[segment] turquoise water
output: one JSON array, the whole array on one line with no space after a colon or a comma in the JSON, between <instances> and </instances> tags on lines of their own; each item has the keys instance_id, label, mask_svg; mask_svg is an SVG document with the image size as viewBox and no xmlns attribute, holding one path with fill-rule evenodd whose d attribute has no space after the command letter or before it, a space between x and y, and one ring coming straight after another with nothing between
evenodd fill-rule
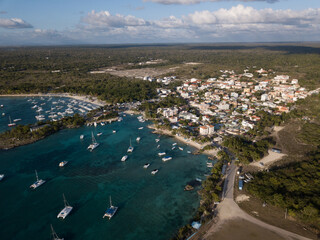
<instances>
[{"instance_id":1,"label":"turquoise water","mask_svg":"<svg viewBox=\"0 0 320 240\"><path fill-rule=\"evenodd\" d=\"M72 107L74 111L74 113L78 113L82 115L89 111L85 108L93 109L98 107L93 104L69 98L63 97L0 97L0 105L4 105L0 110L0 133L11 128L7 126L9 122L9 115L12 121L15 119L22 119L15 124L25 124L34 123L38 120L34 117L40 114L44 116L45 120L59 119L63 116L61 115L70 116L74 114L70 113L65 113L66 109L68 109L68 105ZM38 112L37 111L40 107L42 110ZM78 109L81 108L82 112Z\"/></svg>"},{"instance_id":2,"label":"turquoise water","mask_svg":"<svg viewBox=\"0 0 320 240\"><path fill-rule=\"evenodd\" d=\"M184 187L189 181L199 177L204 179L204 174L208 172L206 165L207 156L201 155L191 155L186 152L193 149L178 142L178 145L184 147L183 151L171 149L174 139L169 137L161 136L159 143L154 142L158 135L152 134L146 123L140 123L135 116L126 116L123 121L103 126L64 130L36 143L5 151L0 151L0 173L7 175L0 183L0 239L50 239L50 223L59 236L69 239L169 239L179 227L187 223L194 214L199 204L199 197L196 191L184 192ZM62 193L74 208L70 215L64 220L60 220L55 217L63 207ZM110 194L114 205L119 207L118 212L111 220L101 218L109 205L109 198ZM92 152L85 150L91 141L91 130L95 133L102 132L101 136L96 138L101 145ZM29 186L35 181L34 169L37 169L39 176L47 182L35 190L30 190ZM126 162L120 162L121 157L125 154L131 137L135 150L129 156ZM157 153L165 150L173 159L167 162L163 162ZM57 166L62 159L70 162L62 169ZM148 162L152 165L147 169L143 169L143 165ZM151 175L151 171L156 168L160 171L155 175ZM137 136L141 137L140 144L135 141ZM78 139L81 134L86 135L83 140ZM118 130L114 135L111 130ZM137 129L143 125L142 131ZM157 149L158 144L162 145Z\"/></svg>"}]
</instances>

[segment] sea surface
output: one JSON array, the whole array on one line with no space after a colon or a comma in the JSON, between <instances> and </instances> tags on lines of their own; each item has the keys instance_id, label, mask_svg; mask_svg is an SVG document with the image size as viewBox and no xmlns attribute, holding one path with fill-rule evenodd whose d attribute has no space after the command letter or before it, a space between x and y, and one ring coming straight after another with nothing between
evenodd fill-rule
<instances>
[{"instance_id":1,"label":"sea surface","mask_svg":"<svg viewBox=\"0 0 320 240\"><path fill-rule=\"evenodd\" d=\"M6 175L0 183L0 239L51 239L50 223L59 236L65 240L76 239L89 239L161 240L170 239L179 228L190 221L199 205L199 197L196 190L192 191L184 191L185 184L196 178L205 179L204 175L210 170L206 167L207 155L193 155L187 152L195 149L178 142L176 149L172 150L172 145L176 140L166 136L160 136L160 142L156 143L155 139L159 137L147 128L148 122L140 123L135 116L125 115L123 121L102 126L63 130L33 144L28 145L5 151L0 151L0 172ZM64 206L62 193L74 208L68 217L64 220L57 219L57 215ZM111 220L102 218L105 211L109 206L109 196L112 196L112 203L120 208ZM35 168L40 178L46 180L45 184L34 190L29 188L35 180ZM100 146L90 153L87 148L91 141L92 131ZM127 154L127 149L130 143L130 138L134 147L133 153L129 153L127 162L120 162L121 157ZM164 163L157 153L163 151L174 158ZM58 163L65 160L70 162L64 167L59 169ZM23 109L17 109L21 118L27 119ZM160 169L156 175L151 174L152 169ZM142 167L145 163L151 164L147 170ZM138 136L142 137L139 144L135 141ZM82 134L86 135L83 140L78 137ZM26 101L20 98L14 101ZM178 146L183 147L183 151L179 150ZM100 131L102 136L96 136ZM141 131L138 127L144 127Z\"/></svg>"},{"instance_id":2,"label":"sea surface","mask_svg":"<svg viewBox=\"0 0 320 240\"><path fill-rule=\"evenodd\" d=\"M0 107L0 133L11 128L7 126L10 122L10 117L12 122L16 119L22 119L14 123L18 124L29 124L37 122L36 116L43 115L44 120L51 120L55 119L57 120L65 116L71 116L76 113L83 115L89 111L98 107L97 105L85 102L80 100L76 100L71 98L61 97L0 97L0 106L3 105L3 107ZM73 113L66 112L67 109L72 109Z\"/></svg>"}]
</instances>

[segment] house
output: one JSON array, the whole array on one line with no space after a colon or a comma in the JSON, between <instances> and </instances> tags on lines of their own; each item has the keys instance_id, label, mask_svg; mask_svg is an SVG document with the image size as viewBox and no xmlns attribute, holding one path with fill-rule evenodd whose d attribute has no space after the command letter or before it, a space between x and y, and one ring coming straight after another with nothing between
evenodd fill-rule
<instances>
[{"instance_id":1,"label":"house","mask_svg":"<svg viewBox=\"0 0 320 240\"><path fill-rule=\"evenodd\" d=\"M208 127L204 126L200 126L199 131L200 135L208 135L209 131Z\"/></svg>"}]
</instances>

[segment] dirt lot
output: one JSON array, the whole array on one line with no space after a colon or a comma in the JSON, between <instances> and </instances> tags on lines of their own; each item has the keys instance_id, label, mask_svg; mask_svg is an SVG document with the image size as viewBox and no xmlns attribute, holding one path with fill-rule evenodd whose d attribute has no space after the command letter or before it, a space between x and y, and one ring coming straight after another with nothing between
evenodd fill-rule
<instances>
[{"instance_id":1,"label":"dirt lot","mask_svg":"<svg viewBox=\"0 0 320 240\"><path fill-rule=\"evenodd\" d=\"M135 78L142 78L146 76L155 77L157 77L161 75L173 72L175 68L151 68L131 69L121 69L113 68L109 68L107 69L101 69L100 68L99 73L107 73L118 76L122 77Z\"/></svg>"},{"instance_id":2,"label":"dirt lot","mask_svg":"<svg viewBox=\"0 0 320 240\"><path fill-rule=\"evenodd\" d=\"M263 240L283 240L285 239L281 237L271 231L267 230L248 221L241 219L233 219L235 220L231 220L224 223L219 230L205 240L252 240L256 239Z\"/></svg>"}]
</instances>

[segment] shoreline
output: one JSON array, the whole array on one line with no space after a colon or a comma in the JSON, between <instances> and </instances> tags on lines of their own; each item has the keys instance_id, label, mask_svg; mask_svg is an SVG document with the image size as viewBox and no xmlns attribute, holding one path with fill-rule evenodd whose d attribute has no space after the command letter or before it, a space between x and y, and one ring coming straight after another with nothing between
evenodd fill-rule
<instances>
[{"instance_id":1,"label":"shoreline","mask_svg":"<svg viewBox=\"0 0 320 240\"><path fill-rule=\"evenodd\" d=\"M185 144L193 147L197 149L198 150L200 150L208 144L200 144L196 142L181 136L173 135L169 130L159 129L155 128L153 124L149 125L148 124L148 128L155 130L151 133L165 135L170 136ZM214 150L207 150L202 152L201 154L216 156L216 155L218 151L217 149L212 149Z\"/></svg>"},{"instance_id":2,"label":"shoreline","mask_svg":"<svg viewBox=\"0 0 320 240\"><path fill-rule=\"evenodd\" d=\"M0 94L0 97L64 97L71 98L76 100L80 100L85 102L97 105L101 107L106 105L108 104L106 101L100 100L96 97L95 97L88 95L82 95L67 93L41 93L35 94L37 93L33 93L29 94Z\"/></svg>"}]
</instances>

